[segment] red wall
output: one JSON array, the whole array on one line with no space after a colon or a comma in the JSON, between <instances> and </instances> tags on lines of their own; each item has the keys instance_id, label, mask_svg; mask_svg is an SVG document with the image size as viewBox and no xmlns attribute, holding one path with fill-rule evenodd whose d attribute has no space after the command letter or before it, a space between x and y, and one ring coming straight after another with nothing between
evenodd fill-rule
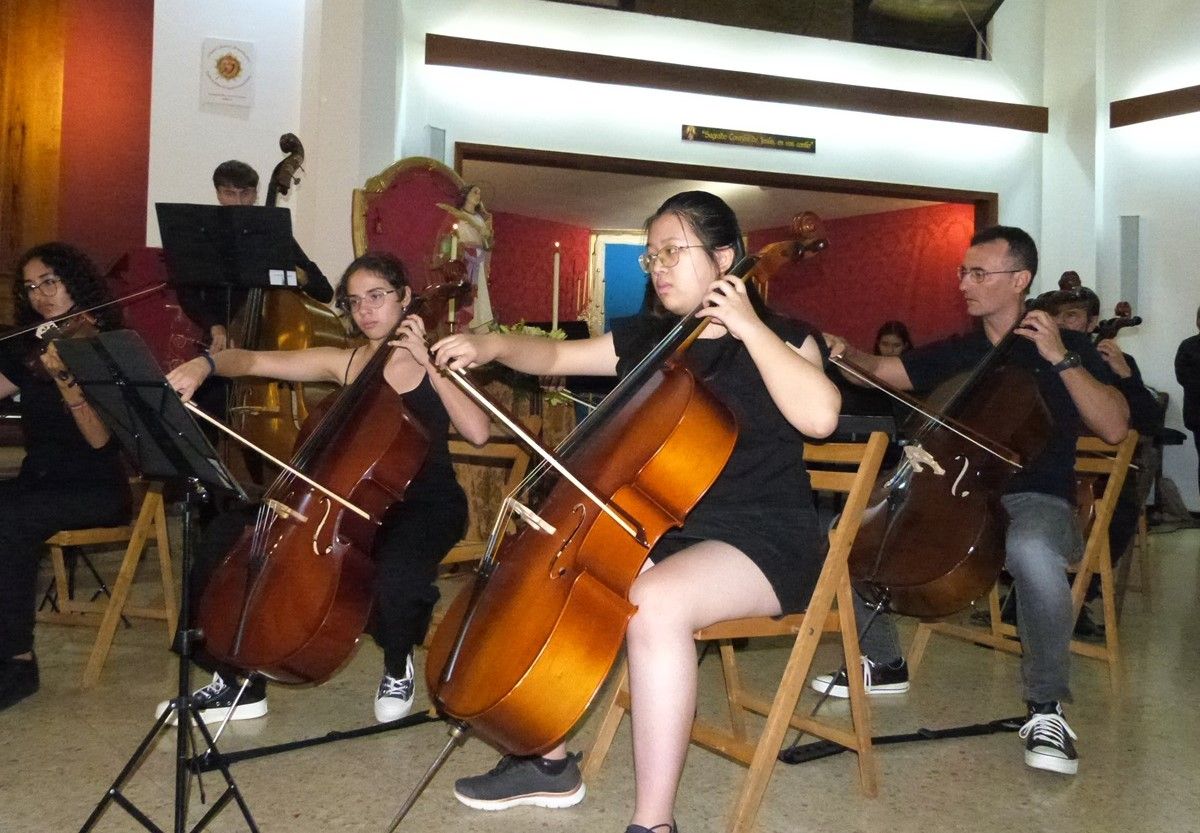
<instances>
[{"instance_id":1,"label":"red wall","mask_svg":"<svg viewBox=\"0 0 1200 833\"><path fill-rule=\"evenodd\" d=\"M66 39L63 96L59 224L59 237L82 248L95 259L102 272L124 252L145 246L150 112L150 95L154 0L66 0Z\"/></svg>"},{"instance_id":2,"label":"red wall","mask_svg":"<svg viewBox=\"0 0 1200 833\"><path fill-rule=\"evenodd\" d=\"M917 345L968 329L969 320L962 302L955 273L974 231L974 206L959 204L940 205L833 220L825 223L830 248L819 255L784 268L770 283L769 304L779 311L813 323L828 332L838 333L860 349L871 350L877 328L886 320L897 319L906 322ZM769 243L787 238L788 229L771 229L749 233L749 250L754 253Z\"/></svg>"},{"instance_id":3,"label":"red wall","mask_svg":"<svg viewBox=\"0 0 1200 833\"><path fill-rule=\"evenodd\" d=\"M559 321L578 319L582 305L582 285L586 281L589 264L590 229L512 214L498 213L492 216L495 240L488 277L489 295L496 320L504 324L512 324L520 320L540 322L551 321L552 311L553 258L555 241L560 243L560 288Z\"/></svg>"}]
</instances>

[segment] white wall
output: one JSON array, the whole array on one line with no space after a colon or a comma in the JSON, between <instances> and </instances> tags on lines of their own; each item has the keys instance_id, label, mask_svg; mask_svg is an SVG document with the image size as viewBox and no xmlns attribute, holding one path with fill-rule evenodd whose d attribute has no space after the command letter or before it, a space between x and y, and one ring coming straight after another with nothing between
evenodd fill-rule
<instances>
[{"instance_id":1,"label":"white wall","mask_svg":"<svg viewBox=\"0 0 1200 833\"><path fill-rule=\"evenodd\" d=\"M300 108L301 42L305 16L304 0L259 0L253 4L231 0L155 0L154 47L152 70L148 226L148 245L159 245L154 202L215 202L211 174L218 163L233 158L247 162L261 173L260 195L265 195L267 177L283 155L278 148L279 135L289 131L302 136L299 126ZM203 39L212 37L254 42L257 68L253 106L248 108L200 103L201 50Z\"/></svg>"},{"instance_id":2,"label":"white wall","mask_svg":"<svg viewBox=\"0 0 1200 833\"><path fill-rule=\"evenodd\" d=\"M1169 0L1143 0L1137 4L1107 0L1103 61L1105 86L1100 104L1104 109L1101 234L1098 259L1104 287L1118 286L1119 246L1118 219L1122 214L1142 216L1140 287L1133 306L1147 324L1122 335L1122 346L1137 358L1148 383L1172 394L1167 424L1180 429L1182 389L1174 381L1173 358L1179 341L1195 332L1195 314L1200 301L1200 248L1196 231L1200 210L1200 114L1179 116L1116 129L1107 128L1107 102L1200 84L1200 45L1194 35L1200 28L1200 5ZM1191 508L1198 508L1195 449L1191 442L1166 449L1164 470L1179 486Z\"/></svg>"},{"instance_id":3,"label":"white wall","mask_svg":"<svg viewBox=\"0 0 1200 833\"><path fill-rule=\"evenodd\" d=\"M1000 192L1002 219L1038 232L1041 218L1041 137L1025 132L805 107L717 99L713 97L424 65L424 40L427 32L637 58L1005 101L1041 104L1041 6L1033 0L1009 0L996 20L996 62L975 61L530 0L402 0L404 24L403 119L399 150L404 155L427 154L426 124L446 129L447 156L460 141L796 173ZM816 137L817 153L812 156L680 141L679 132L683 122Z\"/></svg>"},{"instance_id":4,"label":"white wall","mask_svg":"<svg viewBox=\"0 0 1200 833\"><path fill-rule=\"evenodd\" d=\"M260 196L265 196L267 176L282 157L277 140L283 132L295 132L305 145L307 161L301 184L281 204L291 208L296 236L311 257L335 280L352 256L350 228L350 191L392 161L397 127L396 58L399 7L394 0L256 0L252 4L235 0L156 0L147 245L160 244L153 204L161 201L211 203L214 199L210 173L219 162L236 157L254 166L261 175ZM258 68L253 107L241 108L199 103L199 59L202 41L210 36L255 42Z\"/></svg>"}]
</instances>

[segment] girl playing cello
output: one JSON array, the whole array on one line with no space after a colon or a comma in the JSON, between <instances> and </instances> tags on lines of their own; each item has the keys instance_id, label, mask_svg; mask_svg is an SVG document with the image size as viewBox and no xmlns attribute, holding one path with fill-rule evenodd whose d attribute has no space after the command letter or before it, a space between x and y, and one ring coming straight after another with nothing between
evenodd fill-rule
<instances>
[{"instance_id":1,"label":"girl playing cello","mask_svg":"<svg viewBox=\"0 0 1200 833\"><path fill-rule=\"evenodd\" d=\"M336 292L337 303L350 312L355 328L368 339L366 345L350 349L323 347L292 351L252 351L232 349L198 357L169 373L168 380L186 401L211 374L227 377L249 375L292 381L350 383L365 367L369 359L391 337L396 348L384 371L384 378L428 433L431 446L424 465L401 499L387 511L376 539L375 622L373 636L384 652L385 672L375 697L375 717L382 723L407 715L413 700L412 649L423 640L438 593L433 583L438 563L463 533L467 516L466 499L451 467L447 441L450 424L469 442L481 446L488 439L488 418L449 380L432 371L421 317L405 314L413 298L402 264L389 254L365 254L348 265ZM240 670L208 661L214 680L194 695L207 722L221 721L233 707L232 719L254 718L266 713L265 684L257 678L233 706L238 690L231 684ZM249 522L245 511L218 518L207 528L197 561L198 589Z\"/></svg>"},{"instance_id":2,"label":"girl playing cello","mask_svg":"<svg viewBox=\"0 0 1200 833\"><path fill-rule=\"evenodd\" d=\"M712 322L685 356L698 377L735 414L740 432L728 465L682 526L662 537L629 594L637 608L626 633L632 703L636 801L628 833L677 833L672 810L688 744L696 694L696 658L692 633L720 620L803 610L821 568L819 533L802 456L804 436L825 437L835 429L840 402L837 389L823 373L819 334L809 326L768 312L752 287L724 275L744 253L737 217L721 199L704 192L685 192L668 199L647 222L647 249L640 259L658 298L655 312L615 322L611 332L589 340L563 341L506 335L453 335L433 345L437 363L456 369L496 361L524 372L548 375L625 375L680 318L702 304ZM540 759L506 756L492 772L456 782L455 796L470 807L493 810L528 804L561 808L581 801L585 792L576 761L561 745Z\"/></svg>"}]
</instances>

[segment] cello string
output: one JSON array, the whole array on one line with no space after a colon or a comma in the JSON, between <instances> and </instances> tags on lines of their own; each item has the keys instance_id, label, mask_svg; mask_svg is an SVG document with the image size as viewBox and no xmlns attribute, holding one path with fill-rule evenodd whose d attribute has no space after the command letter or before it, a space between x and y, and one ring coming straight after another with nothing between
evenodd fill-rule
<instances>
[{"instance_id":1,"label":"cello string","mask_svg":"<svg viewBox=\"0 0 1200 833\"><path fill-rule=\"evenodd\" d=\"M194 405L190 401L183 403L192 413L201 417L246 446L256 451L294 477L298 478L369 522L372 518L368 513L310 478L302 472L285 463L244 438Z\"/></svg>"},{"instance_id":2,"label":"cello string","mask_svg":"<svg viewBox=\"0 0 1200 833\"><path fill-rule=\"evenodd\" d=\"M931 422L948 430L965 440L1017 469L1024 468L1019 462L1009 459L970 436L944 420L939 416L924 409L914 402L909 401L878 385L869 376L865 375L841 357L830 356L830 361L838 367L878 390L919 413Z\"/></svg>"}]
</instances>

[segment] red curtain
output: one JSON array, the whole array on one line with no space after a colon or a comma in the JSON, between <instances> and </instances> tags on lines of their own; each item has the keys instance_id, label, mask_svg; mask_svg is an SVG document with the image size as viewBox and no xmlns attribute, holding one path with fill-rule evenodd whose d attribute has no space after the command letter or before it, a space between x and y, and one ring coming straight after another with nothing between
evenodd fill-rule
<instances>
[{"instance_id":1,"label":"red curtain","mask_svg":"<svg viewBox=\"0 0 1200 833\"><path fill-rule=\"evenodd\" d=\"M493 218L495 241L488 277L489 294L496 320L507 325L521 320L545 322L552 318L552 294L555 242L559 242L560 262L559 321L574 320L580 317L588 274L591 229L513 214L496 213Z\"/></svg>"},{"instance_id":2,"label":"red curtain","mask_svg":"<svg viewBox=\"0 0 1200 833\"><path fill-rule=\"evenodd\" d=\"M811 322L826 331L839 334L861 349L872 350L875 333L884 321L898 319L907 324L916 344L923 344L951 334L965 331L970 325L954 274L974 232L974 207L966 204L941 204L918 208L826 221L829 248L817 256L783 268L770 284L769 304L778 311ZM767 244L788 238L788 228L760 230L749 234L749 251L757 251Z\"/></svg>"}]
</instances>

